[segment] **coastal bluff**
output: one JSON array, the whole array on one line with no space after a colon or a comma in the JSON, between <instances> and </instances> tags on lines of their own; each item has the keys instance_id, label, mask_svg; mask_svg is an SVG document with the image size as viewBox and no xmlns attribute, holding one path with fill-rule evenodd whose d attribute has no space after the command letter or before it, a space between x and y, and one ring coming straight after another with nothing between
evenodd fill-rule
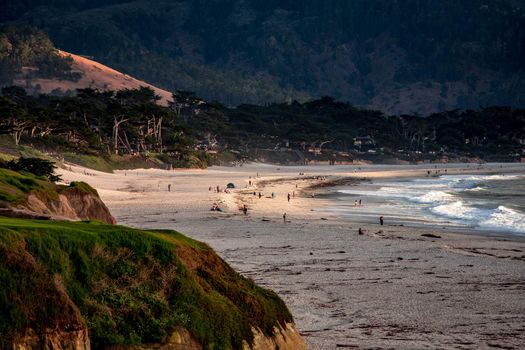
<instances>
[{"instance_id":1,"label":"coastal bluff","mask_svg":"<svg viewBox=\"0 0 525 350\"><path fill-rule=\"evenodd\" d=\"M57 195L52 197L35 194L29 194L24 203L20 204L16 209L25 210L33 213L51 217L49 218L59 219L63 218L73 220L98 220L110 224L116 224L116 220L110 213L106 206L100 198L95 190L85 183L77 183L77 185L67 187L61 190Z\"/></svg>"},{"instance_id":2,"label":"coastal bluff","mask_svg":"<svg viewBox=\"0 0 525 350\"><path fill-rule=\"evenodd\" d=\"M22 350L89 350L93 349L130 350L162 349L167 350L217 349L232 350L306 350L306 345L294 325L292 316L283 301L272 291L260 287L234 270L207 245L171 230L143 230L117 225L95 190L83 182L73 182L69 186L59 185L22 173L1 169L0 190L2 209L0 216L0 334L0 348Z\"/></svg>"},{"instance_id":3,"label":"coastal bluff","mask_svg":"<svg viewBox=\"0 0 525 350\"><path fill-rule=\"evenodd\" d=\"M72 182L68 185L58 185L44 177L36 176L28 172L18 172L6 169L0 167L0 216L34 219L78 220L97 220L109 224L116 224L116 221L105 204L100 198L96 190L84 182Z\"/></svg>"}]
</instances>

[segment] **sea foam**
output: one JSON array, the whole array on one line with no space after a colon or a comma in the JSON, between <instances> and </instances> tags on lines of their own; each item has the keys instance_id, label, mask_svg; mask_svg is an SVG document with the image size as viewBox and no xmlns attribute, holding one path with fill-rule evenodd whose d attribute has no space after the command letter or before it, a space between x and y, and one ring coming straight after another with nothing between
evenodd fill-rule
<instances>
[{"instance_id":1,"label":"sea foam","mask_svg":"<svg viewBox=\"0 0 525 350\"><path fill-rule=\"evenodd\" d=\"M492 212L488 218L480 222L479 226L483 228L488 228L500 230L507 230L512 231L517 233L521 233L525 234L525 215L507 207L503 206L500 206Z\"/></svg>"}]
</instances>

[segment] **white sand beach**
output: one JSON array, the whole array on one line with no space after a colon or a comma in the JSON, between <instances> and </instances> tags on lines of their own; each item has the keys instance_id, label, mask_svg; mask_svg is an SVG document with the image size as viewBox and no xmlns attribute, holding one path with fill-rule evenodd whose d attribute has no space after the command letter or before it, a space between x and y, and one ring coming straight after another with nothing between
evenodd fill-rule
<instances>
[{"instance_id":1,"label":"white sand beach","mask_svg":"<svg viewBox=\"0 0 525 350\"><path fill-rule=\"evenodd\" d=\"M294 316L297 327L305 337L311 349L357 348L362 349L441 349L521 348L525 342L525 237L501 234L495 235L457 232L450 228L435 227L431 228L357 223L324 213L320 209L332 204L328 198L311 197L324 191L323 184L345 177L374 179L408 177L425 177L428 170L435 171L434 165L408 166L357 166L280 167L273 165L252 164L234 168L215 167L205 170L146 170L120 171L110 174L68 165L59 171L65 181L83 180L95 187L119 223L135 227L174 229L209 244L240 273L275 291L284 299ZM525 173L525 164L497 165L450 165L446 166L448 174L481 173ZM214 191L217 185L223 190L230 181L238 187L228 193ZM209 211L214 202L224 211ZM247 216L240 210L245 203L248 208ZM365 230L364 236L356 233L360 226Z\"/></svg>"}]
</instances>

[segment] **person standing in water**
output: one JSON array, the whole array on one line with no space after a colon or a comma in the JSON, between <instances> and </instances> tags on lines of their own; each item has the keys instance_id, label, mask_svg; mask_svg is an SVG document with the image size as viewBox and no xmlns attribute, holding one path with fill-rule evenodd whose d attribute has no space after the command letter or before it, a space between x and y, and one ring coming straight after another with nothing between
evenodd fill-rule
<instances>
[{"instance_id":1,"label":"person standing in water","mask_svg":"<svg viewBox=\"0 0 525 350\"><path fill-rule=\"evenodd\" d=\"M247 204L244 204L243 209L244 216L245 215L247 215L248 209L246 205Z\"/></svg>"},{"instance_id":2,"label":"person standing in water","mask_svg":"<svg viewBox=\"0 0 525 350\"><path fill-rule=\"evenodd\" d=\"M381 227L382 226L384 225L384 220L383 216L380 216L379 219Z\"/></svg>"},{"instance_id":3,"label":"person standing in water","mask_svg":"<svg viewBox=\"0 0 525 350\"><path fill-rule=\"evenodd\" d=\"M283 222L286 223L286 213L283 213Z\"/></svg>"}]
</instances>

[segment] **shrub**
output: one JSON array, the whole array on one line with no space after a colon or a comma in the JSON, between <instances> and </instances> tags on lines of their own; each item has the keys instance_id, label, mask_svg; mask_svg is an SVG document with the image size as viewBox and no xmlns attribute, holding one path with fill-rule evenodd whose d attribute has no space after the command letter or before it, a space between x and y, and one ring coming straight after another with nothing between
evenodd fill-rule
<instances>
[{"instance_id":1,"label":"shrub","mask_svg":"<svg viewBox=\"0 0 525 350\"><path fill-rule=\"evenodd\" d=\"M41 176L46 178L53 182L56 182L60 180L60 176L54 174L56 167L53 162L44 159L36 158L27 158L21 157L17 160L12 160L7 163L7 167L12 170L20 172L20 171L24 171L29 172L37 176Z\"/></svg>"}]
</instances>

